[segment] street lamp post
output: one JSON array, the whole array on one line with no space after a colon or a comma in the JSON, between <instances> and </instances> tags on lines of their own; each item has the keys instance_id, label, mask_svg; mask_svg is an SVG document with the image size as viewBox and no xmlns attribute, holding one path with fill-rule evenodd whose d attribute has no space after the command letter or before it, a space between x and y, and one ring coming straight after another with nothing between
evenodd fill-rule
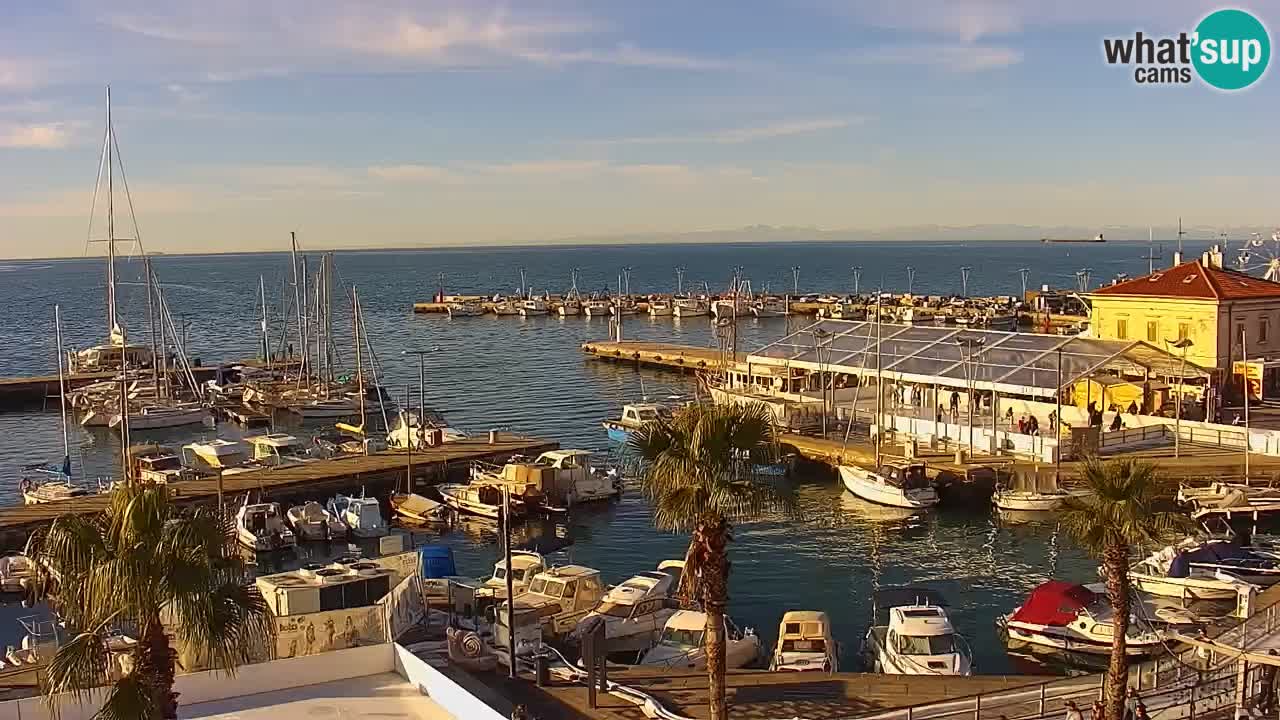
<instances>
[{"instance_id":1,"label":"street lamp post","mask_svg":"<svg viewBox=\"0 0 1280 720\"><path fill-rule=\"evenodd\" d=\"M960 268L962 283L962 297L968 298L968 281L972 268L969 266L963 266Z\"/></svg>"},{"instance_id":2,"label":"street lamp post","mask_svg":"<svg viewBox=\"0 0 1280 720\"><path fill-rule=\"evenodd\" d=\"M686 269L684 266L677 266L675 269L677 281L676 295L683 295L683 282Z\"/></svg>"},{"instance_id":3,"label":"street lamp post","mask_svg":"<svg viewBox=\"0 0 1280 720\"><path fill-rule=\"evenodd\" d=\"M961 337L958 341L963 350L962 360L966 371L966 379L968 386L967 411L969 430L968 434L969 454L972 457L974 450L974 417L973 406L975 401L976 381L976 374L975 357L978 351L985 343L985 339L980 337ZM992 427L993 434L996 428Z\"/></svg>"},{"instance_id":4,"label":"street lamp post","mask_svg":"<svg viewBox=\"0 0 1280 720\"><path fill-rule=\"evenodd\" d=\"M860 295L860 280L863 268L860 266L855 266L851 268L854 280L854 295L856 296Z\"/></svg>"},{"instance_id":5,"label":"street lamp post","mask_svg":"<svg viewBox=\"0 0 1280 720\"><path fill-rule=\"evenodd\" d=\"M405 356L412 355L417 355L419 362L419 401L420 403L417 429L415 433L418 437L417 439L420 443L424 438L425 430L425 355L435 351L427 350L404 350L401 354ZM406 441L410 445L414 443L414 438L410 436ZM406 435L409 435L408 431L409 429L406 424Z\"/></svg>"},{"instance_id":6,"label":"street lamp post","mask_svg":"<svg viewBox=\"0 0 1280 720\"><path fill-rule=\"evenodd\" d=\"M800 269L800 266L792 266L791 270L793 277L793 295L797 296L799 295L798 288L798 281Z\"/></svg>"},{"instance_id":7,"label":"street lamp post","mask_svg":"<svg viewBox=\"0 0 1280 720\"><path fill-rule=\"evenodd\" d=\"M822 434L825 439L828 431L828 416L827 375L829 371L830 345L833 333L820 328L812 332L816 358L818 362L822 396Z\"/></svg>"},{"instance_id":8,"label":"street lamp post","mask_svg":"<svg viewBox=\"0 0 1280 720\"><path fill-rule=\"evenodd\" d=\"M907 294L912 296L913 290L913 284L915 273L915 268L912 266L906 266L907 279L908 281Z\"/></svg>"},{"instance_id":9,"label":"street lamp post","mask_svg":"<svg viewBox=\"0 0 1280 720\"><path fill-rule=\"evenodd\" d=\"M1175 458L1180 457L1180 429L1181 409L1183 402L1182 386L1185 378L1185 373L1187 349L1194 344L1189 338L1184 337L1174 340L1166 340L1165 342L1173 347L1181 350L1181 359L1175 408Z\"/></svg>"},{"instance_id":10,"label":"street lamp post","mask_svg":"<svg viewBox=\"0 0 1280 720\"><path fill-rule=\"evenodd\" d=\"M1022 294L1018 301L1022 302L1026 302L1027 294L1027 284L1030 268L1024 267L1018 270L1020 275Z\"/></svg>"}]
</instances>

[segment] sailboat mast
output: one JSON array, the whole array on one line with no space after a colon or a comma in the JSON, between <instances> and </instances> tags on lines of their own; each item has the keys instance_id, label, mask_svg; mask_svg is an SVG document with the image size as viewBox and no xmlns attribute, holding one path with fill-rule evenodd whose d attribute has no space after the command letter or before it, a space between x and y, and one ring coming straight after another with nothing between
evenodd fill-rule
<instances>
[{"instance_id":1,"label":"sailboat mast","mask_svg":"<svg viewBox=\"0 0 1280 720\"><path fill-rule=\"evenodd\" d=\"M877 390L876 407L876 435L874 443L876 468L879 468L881 455L881 441L883 434L882 420L883 416L883 392L881 366L881 349L882 333L881 292L877 290L876 313L876 386Z\"/></svg>"},{"instance_id":2,"label":"sailboat mast","mask_svg":"<svg viewBox=\"0 0 1280 720\"><path fill-rule=\"evenodd\" d=\"M68 422L66 400L66 388L64 366L64 356L60 316L60 306L55 304L55 336L57 347L58 370L59 376L59 391L62 436L64 451L63 471L69 476L70 458L68 431Z\"/></svg>"},{"instance_id":3,"label":"sailboat mast","mask_svg":"<svg viewBox=\"0 0 1280 720\"><path fill-rule=\"evenodd\" d=\"M353 285L352 289L353 335L355 350L355 357L357 388L359 397L360 425L362 432L366 422L365 391L363 374L360 330L361 326L359 301L357 288ZM367 443L365 447L367 454Z\"/></svg>"},{"instance_id":4,"label":"sailboat mast","mask_svg":"<svg viewBox=\"0 0 1280 720\"><path fill-rule=\"evenodd\" d=\"M111 93L109 85L106 91L106 130L107 156L106 160L107 172L107 237L108 253L107 276L107 329L109 338L114 333L117 326L116 278L115 257L113 173L113 146L114 132L112 124Z\"/></svg>"},{"instance_id":5,"label":"sailboat mast","mask_svg":"<svg viewBox=\"0 0 1280 720\"><path fill-rule=\"evenodd\" d=\"M299 283L299 263L297 252L296 232L291 231L291 248L290 252L291 258L292 281L294 292L294 302L297 316L298 338L298 346L305 356L304 302L305 295ZM301 365L300 375L305 369L305 360Z\"/></svg>"},{"instance_id":6,"label":"sailboat mast","mask_svg":"<svg viewBox=\"0 0 1280 720\"><path fill-rule=\"evenodd\" d=\"M143 266L146 277L149 340L151 348L152 362L152 377L156 392L160 392L160 387L157 342L154 302L154 295L153 276L151 268L151 261L149 257L143 256Z\"/></svg>"},{"instance_id":7,"label":"sailboat mast","mask_svg":"<svg viewBox=\"0 0 1280 720\"><path fill-rule=\"evenodd\" d=\"M271 356L269 344L268 327L268 313L267 300L265 290L265 280L264 276L260 274L260 294L262 306L261 326L263 359L269 370L271 366Z\"/></svg>"},{"instance_id":8,"label":"sailboat mast","mask_svg":"<svg viewBox=\"0 0 1280 720\"><path fill-rule=\"evenodd\" d=\"M331 310L332 304L331 300L334 269L332 251L325 256L324 292L325 302L325 355L328 378L333 378L335 374L334 369L334 355L332 314Z\"/></svg>"}]
</instances>

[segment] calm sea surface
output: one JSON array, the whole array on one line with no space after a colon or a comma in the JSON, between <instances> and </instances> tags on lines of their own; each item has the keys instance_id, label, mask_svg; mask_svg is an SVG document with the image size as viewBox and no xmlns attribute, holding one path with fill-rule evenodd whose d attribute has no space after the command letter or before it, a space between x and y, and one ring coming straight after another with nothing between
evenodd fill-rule
<instances>
[{"instance_id":1,"label":"calm sea surface","mask_svg":"<svg viewBox=\"0 0 1280 720\"><path fill-rule=\"evenodd\" d=\"M563 446L605 450L609 444L599 423L629 400L690 391L687 379L583 359L579 343L608 336L605 319L414 316L411 303L431 300L442 272L447 293L511 293L518 287L521 267L535 290L565 291L575 267L583 293L614 287L623 268L630 268L630 288L634 293L674 290L677 267L684 267L684 287L723 291L736 265L757 289L788 290L794 266L799 266L801 291L850 292L856 265L861 267L861 289L906 290L908 265L912 267L915 293L960 293L962 267L969 267L970 294L1020 293L1020 268L1029 268L1028 286L1075 287L1077 271L1090 267L1094 286L1121 273L1146 273L1148 244L1046 245L1036 242L905 243L894 242L467 249L338 253L335 262L342 286L358 286L367 329L385 382L399 394L419 377L417 360L401 351L426 349L427 399L457 425L475 432L501 426L556 440ZM735 529L732 551L731 614L772 641L781 614L788 609L820 609L831 614L849 668L870 620L870 589L921 582L941 589L954 606L952 615L974 646L981 672L1006 672L1023 668L1005 654L992 623L1047 577L1092 582L1096 565L1050 526L998 527L986 510L943 510L917 519L897 520L851 497L826 476L795 479L801 510L797 519L768 519ZM176 324L187 326L189 350L205 364L254 356L258 349L259 275L265 280L274 335L279 336L280 299L289 265L284 253L212 256L157 256L153 261ZM103 262L88 258L62 261L0 261L0 378L56 372L52 306L61 304L66 345L84 347L105 336ZM600 569L608 582L618 582L667 558L682 558L686 538L654 531L646 502L633 492L613 506L576 513L564 527L529 528L527 533L558 533L574 540L567 558ZM55 405L46 412L0 413L0 503L16 502L19 468L25 464L57 460L62 455L58 415ZM708 317L681 321L636 316L625 323L626 337L715 346ZM498 556L491 527L468 522L437 539L455 547L461 572L481 575ZM110 474L119 448L113 432L72 429L73 462L91 477ZM145 295L139 261L122 261L120 306L126 327L135 339L144 337ZM743 321L739 347L752 349L784 334L785 319ZM7 637L18 608L0 609L0 641ZM195 436L184 432L151 436L160 442L187 442ZM339 351L351 363L349 330L343 330ZM338 328L349 328L350 312L339 300Z\"/></svg>"}]
</instances>

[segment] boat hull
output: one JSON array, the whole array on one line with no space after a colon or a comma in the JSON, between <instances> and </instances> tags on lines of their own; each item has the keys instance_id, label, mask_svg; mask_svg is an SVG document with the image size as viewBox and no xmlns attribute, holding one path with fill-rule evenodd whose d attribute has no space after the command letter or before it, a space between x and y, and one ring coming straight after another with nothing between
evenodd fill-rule
<instances>
[{"instance_id":1,"label":"boat hull","mask_svg":"<svg viewBox=\"0 0 1280 720\"><path fill-rule=\"evenodd\" d=\"M1130 571L1130 581L1136 589L1153 595L1190 600L1235 600L1239 593L1237 588L1212 580L1198 580L1194 578L1162 578Z\"/></svg>"},{"instance_id":2,"label":"boat hull","mask_svg":"<svg viewBox=\"0 0 1280 720\"><path fill-rule=\"evenodd\" d=\"M992 495L993 503L999 510L1010 511L1045 512L1054 511L1062 508L1071 494L1053 494L1018 492L997 492Z\"/></svg>"},{"instance_id":3,"label":"boat hull","mask_svg":"<svg viewBox=\"0 0 1280 720\"><path fill-rule=\"evenodd\" d=\"M1040 628L1010 621L1006 625L1008 640L1013 643L1022 643L1034 647L1067 653L1076 653L1088 655L1108 656L1111 652L1111 640L1084 638L1070 633L1067 629L1052 627ZM1126 643L1126 656L1133 658L1143 658L1152 656L1164 650L1164 643L1159 639L1137 640L1129 637Z\"/></svg>"},{"instance_id":4,"label":"boat hull","mask_svg":"<svg viewBox=\"0 0 1280 720\"><path fill-rule=\"evenodd\" d=\"M849 466L841 466L839 470L842 482L847 490L857 497L875 504L898 508L923 510L937 505L938 499L936 492L930 488L927 492L918 490L905 491L876 482L869 471Z\"/></svg>"},{"instance_id":5,"label":"boat hull","mask_svg":"<svg viewBox=\"0 0 1280 720\"><path fill-rule=\"evenodd\" d=\"M202 424L209 416L208 412L202 409L179 412L169 412L153 415L145 414L129 416L129 431L137 431L178 427L198 424ZM119 427L121 417L117 415L112 418L110 423L111 427Z\"/></svg>"},{"instance_id":6,"label":"boat hull","mask_svg":"<svg viewBox=\"0 0 1280 720\"><path fill-rule=\"evenodd\" d=\"M606 421L601 424L606 430L609 440L618 443L627 443L630 439L630 430L626 427L615 421Z\"/></svg>"},{"instance_id":7,"label":"boat hull","mask_svg":"<svg viewBox=\"0 0 1280 720\"><path fill-rule=\"evenodd\" d=\"M501 507L475 502L442 491L441 495L445 505L459 512L475 515L492 519L499 519L501 514Z\"/></svg>"}]
</instances>

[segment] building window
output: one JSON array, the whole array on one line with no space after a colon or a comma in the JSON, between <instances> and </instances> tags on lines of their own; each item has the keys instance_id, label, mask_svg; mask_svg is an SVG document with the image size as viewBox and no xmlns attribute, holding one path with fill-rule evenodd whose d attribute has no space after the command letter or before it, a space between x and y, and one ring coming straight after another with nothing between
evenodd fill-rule
<instances>
[{"instance_id":1,"label":"building window","mask_svg":"<svg viewBox=\"0 0 1280 720\"><path fill-rule=\"evenodd\" d=\"M1116 320L1116 338L1122 340L1127 339L1127 319L1122 318Z\"/></svg>"},{"instance_id":2,"label":"building window","mask_svg":"<svg viewBox=\"0 0 1280 720\"><path fill-rule=\"evenodd\" d=\"M1147 341L1151 343L1159 343L1158 328L1158 321L1147 321Z\"/></svg>"},{"instance_id":3,"label":"building window","mask_svg":"<svg viewBox=\"0 0 1280 720\"><path fill-rule=\"evenodd\" d=\"M1258 340L1259 344L1267 344L1269 333L1269 319L1264 317L1259 320Z\"/></svg>"},{"instance_id":4,"label":"building window","mask_svg":"<svg viewBox=\"0 0 1280 720\"><path fill-rule=\"evenodd\" d=\"M1184 340L1189 339L1190 333L1190 327L1189 323L1183 322L1178 323L1178 340Z\"/></svg>"}]
</instances>

